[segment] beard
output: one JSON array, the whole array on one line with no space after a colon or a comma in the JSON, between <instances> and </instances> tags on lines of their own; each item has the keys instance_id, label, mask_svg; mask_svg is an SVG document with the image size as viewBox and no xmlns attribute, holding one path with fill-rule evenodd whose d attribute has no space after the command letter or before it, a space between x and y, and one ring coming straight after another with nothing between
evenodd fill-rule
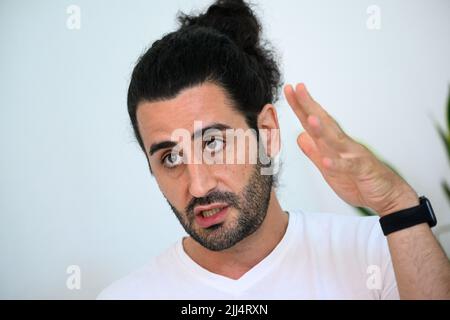
<instances>
[{"instance_id":1,"label":"beard","mask_svg":"<svg viewBox=\"0 0 450 320\"><path fill-rule=\"evenodd\" d=\"M273 181L273 175L262 175L261 172L262 165L257 161L248 182L239 195L232 192L213 191L201 198L193 198L189 203L185 209L185 215L178 210L166 199L176 216L187 233L202 246L213 251L219 251L227 249L233 246L256 231L261 225L266 217ZM195 219L194 208L198 205L206 205L220 201L229 205L228 210L233 209L237 212L237 216L233 216L229 213L225 221L207 228L202 228L195 224Z\"/></svg>"}]
</instances>

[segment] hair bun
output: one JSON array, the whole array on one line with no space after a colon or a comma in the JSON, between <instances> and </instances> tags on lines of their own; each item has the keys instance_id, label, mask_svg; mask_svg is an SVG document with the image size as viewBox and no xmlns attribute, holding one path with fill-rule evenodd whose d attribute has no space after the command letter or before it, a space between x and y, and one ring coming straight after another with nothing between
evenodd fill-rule
<instances>
[{"instance_id":1,"label":"hair bun","mask_svg":"<svg viewBox=\"0 0 450 320\"><path fill-rule=\"evenodd\" d=\"M196 15L187 15L181 12L178 16L178 20L181 24L181 28L195 25L214 28L215 29L231 38L236 44L246 52L251 53L255 50L259 43L261 28L260 23L247 3L242 0L218 0L207 9L206 13Z\"/></svg>"}]
</instances>

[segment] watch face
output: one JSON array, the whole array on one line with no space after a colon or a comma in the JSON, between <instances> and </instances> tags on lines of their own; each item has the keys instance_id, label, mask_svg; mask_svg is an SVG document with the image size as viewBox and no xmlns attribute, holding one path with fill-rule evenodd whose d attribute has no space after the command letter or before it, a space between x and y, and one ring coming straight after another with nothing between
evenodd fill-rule
<instances>
[{"instance_id":1,"label":"watch face","mask_svg":"<svg viewBox=\"0 0 450 320\"><path fill-rule=\"evenodd\" d=\"M421 197L425 203L427 208L428 214L429 212L430 219L431 221L430 226L435 226L437 224L437 220L430 202L426 197Z\"/></svg>"}]
</instances>

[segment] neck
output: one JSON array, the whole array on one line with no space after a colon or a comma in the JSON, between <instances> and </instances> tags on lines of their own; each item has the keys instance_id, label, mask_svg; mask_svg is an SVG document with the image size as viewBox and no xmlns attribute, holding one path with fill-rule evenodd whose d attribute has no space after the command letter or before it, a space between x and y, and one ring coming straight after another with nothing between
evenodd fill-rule
<instances>
[{"instance_id":1,"label":"neck","mask_svg":"<svg viewBox=\"0 0 450 320\"><path fill-rule=\"evenodd\" d=\"M267 214L261 226L253 233L232 247L228 249L220 251L212 251L202 246L190 237L183 238L183 246L186 253L198 264L211 272L225 276L232 279L238 279L257 264L270 254L284 236L288 222L288 216L282 209L280 205L272 188Z\"/></svg>"}]
</instances>

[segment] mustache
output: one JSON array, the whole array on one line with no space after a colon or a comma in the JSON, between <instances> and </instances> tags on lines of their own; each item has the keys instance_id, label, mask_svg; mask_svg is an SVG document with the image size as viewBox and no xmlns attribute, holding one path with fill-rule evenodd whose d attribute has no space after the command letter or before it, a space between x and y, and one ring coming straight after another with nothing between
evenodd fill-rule
<instances>
[{"instance_id":1,"label":"mustache","mask_svg":"<svg viewBox=\"0 0 450 320\"><path fill-rule=\"evenodd\" d=\"M185 211L189 217L194 217L194 208L199 205L206 205L211 204L217 202L222 202L234 207L237 209L240 209L240 205L239 198L235 193L229 192L213 191L208 194L204 197L198 198L192 198L188 205L186 206Z\"/></svg>"}]
</instances>

